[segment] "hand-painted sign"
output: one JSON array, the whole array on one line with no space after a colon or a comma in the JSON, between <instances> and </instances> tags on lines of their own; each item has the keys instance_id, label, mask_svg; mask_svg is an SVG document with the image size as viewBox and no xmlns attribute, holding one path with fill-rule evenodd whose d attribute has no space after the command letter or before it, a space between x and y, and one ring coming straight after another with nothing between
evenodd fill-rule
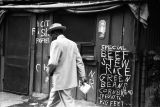
<instances>
[{"instance_id":1,"label":"hand-painted sign","mask_svg":"<svg viewBox=\"0 0 160 107\"><path fill-rule=\"evenodd\" d=\"M43 21L39 21L41 22L37 21L37 33L38 35L36 39L36 44L41 43L47 43L45 44L50 43L49 36L47 33L48 28L51 22L49 21L51 20L45 20ZM36 28L32 28L32 35L35 35L36 31Z\"/></svg>"},{"instance_id":2,"label":"hand-painted sign","mask_svg":"<svg viewBox=\"0 0 160 107\"><path fill-rule=\"evenodd\" d=\"M34 81L34 85L33 90L35 90L35 92L44 93L48 94L49 92L49 82L46 78L47 76L46 69L48 61L49 52L49 48L51 40L49 34L47 34L47 31L52 22L50 19L50 16L48 16L42 15L44 16L39 16L37 17L37 21L35 27L32 28L32 36L35 36L35 58L36 56L35 62L35 66L34 79L35 77Z\"/></svg>"},{"instance_id":3,"label":"hand-painted sign","mask_svg":"<svg viewBox=\"0 0 160 107\"><path fill-rule=\"evenodd\" d=\"M101 57L100 66L99 79L98 100L99 103L102 104L113 107L127 107L131 106L130 102L131 95L133 94L133 90L131 89L132 67L132 54L123 46L101 45Z\"/></svg>"}]
</instances>

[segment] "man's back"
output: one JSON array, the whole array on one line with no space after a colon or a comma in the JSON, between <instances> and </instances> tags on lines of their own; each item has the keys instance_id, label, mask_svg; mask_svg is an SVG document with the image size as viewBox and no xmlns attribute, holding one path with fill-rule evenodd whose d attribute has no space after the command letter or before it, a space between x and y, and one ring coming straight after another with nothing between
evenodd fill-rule
<instances>
[{"instance_id":1,"label":"man's back","mask_svg":"<svg viewBox=\"0 0 160 107\"><path fill-rule=\"evenodd\" d=\"M51 88L49 100L47 106L48 107L57 106L55 105L62 107L75 107L74 101L72 97L72 88L77 87L77 81L78 83L77 76L77 70L82 78L82 81L85 82L85 74L84 65L80 54L77 47L76 43L66 38L65 37L63 34L66 29L66 27L61 25L60 23L53 23L49 28L47 32L53 38L57 38L56 40L52 41L50 48L50 58L48 62L47 72L51 77L52 75L52 88ZM60 102L57 103L57 99L59 99L60 97Z\"/></svg>"},{"instance_id":2,"label":"man's back","mask_svg":"<svg viewBox=\"0 0 160 107\"><path fill-rule=\"evenodd\" d=\"M79 59L81 59L76 43L66 38L62 35L60 35L56 40L52 42L51 47L51 50L54 50L51 55L52 56L57 58L53 58L57 60L56 62L57 62L56 68L53 77L53 83L56 83L54 84L55 90L59 90L63 89L72 88L77 86L77 61L81 63L78 64L80 65L80 69L84 72L84 67L83 62ZM52 45L53 45L55 46L52 47ZM86 74L81 74L84 75ZM52 49L53 48L55 49Z\"/></svg>"}]
</instances>

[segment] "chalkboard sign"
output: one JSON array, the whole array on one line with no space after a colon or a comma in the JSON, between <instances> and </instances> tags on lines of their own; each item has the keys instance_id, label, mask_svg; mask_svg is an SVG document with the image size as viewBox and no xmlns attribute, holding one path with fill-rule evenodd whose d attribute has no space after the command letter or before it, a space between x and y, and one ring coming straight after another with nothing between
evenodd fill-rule
<instances>
[{"instance_id":1,"label":"chalkboard sign","mask_svg":"<svg viewBox=\"0 0 160 107\"><path fill-rule=\"evenodd\" d=\"M101 45L101 51L100 68L98 81L99 81L98 93L97 97L98 99L98 103L101 104L113 107L130 107L131 105L131 97L133 93L133 91L131 88L132 68L132 53L127 50L124 46L119 46L105 45Z\"/></svg>"}]
</instances>

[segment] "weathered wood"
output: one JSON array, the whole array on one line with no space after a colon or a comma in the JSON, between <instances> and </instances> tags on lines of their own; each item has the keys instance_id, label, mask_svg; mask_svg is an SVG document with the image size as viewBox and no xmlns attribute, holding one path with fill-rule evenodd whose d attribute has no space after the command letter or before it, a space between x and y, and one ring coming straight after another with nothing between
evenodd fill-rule
<instances>
[{"instance_id":1,"label":"weathered wood","mask_svg":"<svg viewBox=\"0 0 160 107\"><path fill-rule=\"evenodd\" d=\"M43 57L42 55L43 59L42 66L43 66L42 73L42 93L49 93L49 81L45 81L47 74L46 73L46 69L48 61L48 56L47 58L48 54L48 44L43 44Z\"/></svg>"},{"instance_id":2,"label":"weathered wood","mask_svg":"<svg viewBox=\"0 0 160 107\"><path fill-rule=\"evenodd\" d=\"M95 54L96 58L97 56L97 60L99 63L100 59L100 49L102 44L109 44L110 40L110 17L109 13L105 12L106 13L99 14L97 18L97 22L96 33L96 39ZM106 28L105 37L102 39L99 37L100 35L98 31L99 27L98 28L100 20L105 20L106 22Z\"/></svg>"},{"instance_id":3,"label":"weathered wood","mask_svg":"<svg viewBox=\"0 0 160 107\"><path fill-rule=\"evenodd\" d=\"M134 29L135 25L134 27L135 21L133 14L132 15L131 11L127 10L126 12L125 10L124 17L124 24L123 28L124 26L123 30L124 28L123 42L123 46L125 46L128 50L133 52L134 50L134 33L135 27Z\"/></svg>"},{"instance_id":4,"label":"weathered wood","mask_svg":"<svg viewBox=\"0 0 160 107\"><path fill-rule=\"evenodd\" d=\"M133 14L131 14L131 11L127 10L126 10L124 14L124 31L123 40L123 44L129 51L133 53L132 68L132 76L131 80L132 84L131 85L131 89L134 90L134 86L135 84L134 85L135 81L134 83L135 79L135 52L134 48L135 49L134 42L135 40L134 38L135 34L134 36L135 27L134 29L135 25L135 20ZM130 97L131 105L135 105L133 103L134 98L133 98L134 96L132 95L131 99Z\"/></svg>"},{"instance_id":5,"label":"weathered wood","mask_svg":"<svg viewBox=\"0 0 160 107\"><path fill-rule=\"evenodd\" d=\"M8 16L8 20L6 24L6 29L5 53L5 66L4 85L4 90L16 93L27 94L28 94L29 90L29 70L30 48L29 42L30 36L30 16L27 14L23 14L20 16L19 16L15 14L13 15ZM18 25L26 25L22 27ZM23 42L23 46L22 44ZM22 88L19 88L20 87Z\"/></svg>"},{"instance_id":6,"label":"weathered wood","mask_svg":"<svg viewBox=\"0 0 160 107\"><path fill-rule=\"evenodd\" d=\"M33 91L33 86L34 80L33 82L34 76L34 70L35 72L34 67L34 61L35 47L35 35L36 37L35 32L33 35L32 33L32 29L30 32L31 37L30 42L31 40L30 45L31 49L30 52L31 50L30 55L31 53L30 57L31 55L30 64L30 77L29 90L29 95L31 95ZM32 28L36 27L36 18L34 14L32 17L31 15L31 26Z\"/></svg>"},{"instance_id":7,"label":"weathered wood","mask_svg":"<svg viewBox=\"0 0 160 107\"><path fill-rule=\"evenodd\" d=\"M4 70L4 62L3 58L4 60L3 55L3 44L4 46L3 41L3 36L4 38L3 34L4 36L3 30L4 32L4 27L0 27L0 90L1 92L3 88L3 84Z\"/></svg>"},{"instance_id":8,"label":"weathered wood","mask_svg":"<svg viewBox=\"0 0 160 107\"><path fill-rule=\"evenodd\" d=\"M101 60L102 62L100 62L101 57L100 59L101 54L103 56L107 59L105 60L109 59L105 57L104 52L103 55L100 53L102 50L101 45L111 46L118 47L116 46L121 46L124 48L121 50L121 54L119 57L121 61L125 61L124 60L128 61L128 65L126 66L129 70L127 75L126 72L126 70L124 70L124 66L120 66L121 64L119 66L121 70L118 72L121 74L117 74L119 76L123 78L123 82L119 82L116 80L115 79L113 84L118 83L116 84L123 83L128 85L123 87L124 89L125 87L128 94L123 96L120 95L120 98L115 99L109 98L108 99L108 103L114 101L121 102L122 105L119 106L126 106L126 107L132 104L133 90L133 71L131 70L135 70L131 68L135 67L133 65L133 55L132 51L134 48L134 40L133 42L134 34L134 29L133 31L134 25L134 21L132 16L129 12L129 11L124 8L120 8L119 10L116 9L109 13L111 14L105 14L104 17L110 17L110 21L109 19L110 24L107 24L106 25L109 36L108 36L107 40L103 39L101 39L101 43L98 37L96 37L97 39L97 44L100 47L96 46L99 56L98 54L99 64L101 64L100 68L98 68L98 83L98 87L99 87L97 91L97 99L98 103L106 104L104 103L105 99L102 95L106 95L104 94L110 91L107 89L114 90L120 89L115 87L107 88L105 82L103 85L103 80L107 82L107 81L111 81L111 84L113 81L111 80L106 80L108 73L115 77L115 73L118 71L116 69L114 74L114 72L112 68L114 68L114 66L111 66L110 71L110 73L109 72L107 68L106 70L105 64L103 65L103 60ZM114 57L115 52L118 52L118 48L116 49L110 50L108 47L105 52L108 53L107 50L112 51L112 54L109 54L112 56L113 55L113 61L116 60L115 55ZM122 58L122 52L126 51L124 50L128 51L126 59ZM106 89L104 93L102 91L100 92L99 88L103 90L104 89ZM116 62L112 62L113 65ZM98 18L99 21L100 17L100 15ZM101 78L102 80L100 80L100 76ZM100 84L103 86L99 86ZM101 97L102 99L98 99ZM108 28L107 25L109 26ZM132 22L132 26L131 24Z\"/></svg>"},{"instance_id":9,"label":"weathered wood","mask_svg":"<svg viewBox=\"0 0 160 107\"><path fill-rule=\"evenodd\" d=\"M139 24L138 20L134 20L134 26L133 24L134 28L134 46L133 55L134 53L133 60L134 61L133 64L134 62L133 67L133 78L134 76L133 81L134 81L133 84L134 84L133 89L134 90L133 97L133 104L135 107L139 107L140 101L140 88L139 90L140 82L140 74L141 70L139 52L136 51L139 49L139 43L140 37L139 32L140 34L139 29L140 31L140 25L139 27L140 23Z\"/></svg>"},{"instance_id":10,"label":"weathered wood","mask_svg":"<svg viewBox=\"0 0 160 107\"><path fill-rule=\"evenodd\" d=\"M42 45L38 40L38 38L41 38L41 33L40 32L42 28L39 26L35 27L37 28L36 31L36 46L35 51L36 49L36 52L35 56L36 54L35 59L36 57L35 62L35 72L34 81L35 79L34 84L34 88L35 92L41 92L42 82L42 77L41 79L42 75L42 54L43 50L42 49ZM37 23L41 22L42 20L43 22L43 17L38 17L37 19Z\"/></svg>"},{"instance_id":11,"label":"weathered wood","mask_svg":"<svg viewBox=\"0 0 160 107\"><path fill-rule=\"evenodd\" d=\"M88 81L91 87L91 88L87 94L87 101L88 101L96 103L96 99L97 87L97 65L90 65L86 66L87 71L86 69L87 73Z\"/></svg>"},{"instance_id":12,"label":"weathered wood","mask_svg":"<svg viewBox=\"0 0 160 107\"><path fill-rule=\"evenodd\" d=\"M96 58L98 62L97 67L97 82L95 83L97 83L96 87L97 91L95 94L96 94L96 103L99 103L98 99L99 95L98 96L98 91L99 87L98 89L99 85L97 85L101 82L99 81L100 71L100 66L99 68L100 63L101 49L101 45L106 45L110 43L110 23L111 19L110 21L111 17L110 19L110 14L106 12L102 13L104 14L99 14L97 18L97 22L96 35L96 39L95 54ZM99 24L100 20L105 20L106 22L106 28L105 37L102 39L99 37L100 35L98 31L99 27Z\"/></svg>"},{"instance_id":13,"label":"weathered wood","mask_svg":"<svg viewBox=\"0 0 160 107\"><path fill-rule=\"evenodd\" d=\"M110 32L111 36L110 40L111 38L111 45L115 45L118 46L122 45L122 36L123 22L123 12L121 11L116 11L112 10L114 11L111 13L111 30L110 28L111 34Z\"/></svg>"},{"instance_id":14,"label":"weathered wood","mask_svg":"<svg viewBox=\"0 0 160 107\"><path fill-rule=\"evenodd\" d=\"M49 51L50 43L51 39L50 41L50 37L47 33L44 38L47 40L48 38L49 41L45 43L43 43L43 49L42 47L43 51L43 55L42 53L43 60L42 65L43 66L42 73L42 93L44 93L48 94L49 92L49 81L45 81L45 80L47 76L46 72L46 68L48 63L49 57ZM46 30L48 29L52 22L52 20L50 16L44 16L44 20L42 21L46 22L45 27L44 25L43 29L47 29L44 31L48 31Z\"/></svg>"}]
</instances>

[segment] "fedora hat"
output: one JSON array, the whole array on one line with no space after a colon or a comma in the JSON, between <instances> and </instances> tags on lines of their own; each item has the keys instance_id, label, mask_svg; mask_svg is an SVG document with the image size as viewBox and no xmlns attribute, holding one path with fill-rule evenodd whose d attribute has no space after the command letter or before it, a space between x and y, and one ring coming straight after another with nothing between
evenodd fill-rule
<instances>
[{"instance_id":1,"label":"fedora hat","mask_svg":"<svg viewBox=\"0 0 160 107\"><path fill-rule=\"evenodd\" d=\"M63 30L64 32L66 29L66 27L65 26L61 26L63 25L59 23L55 23L53 24L49 27L49 28L47 32L49 34L53 31L59 29Z\"/></svg>"}]
</instances>

